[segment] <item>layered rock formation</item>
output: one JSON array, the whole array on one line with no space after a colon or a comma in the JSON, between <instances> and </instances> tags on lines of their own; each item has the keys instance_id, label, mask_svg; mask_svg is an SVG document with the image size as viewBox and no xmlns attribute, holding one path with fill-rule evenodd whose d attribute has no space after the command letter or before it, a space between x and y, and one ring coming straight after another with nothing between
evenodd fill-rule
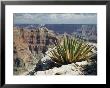
<instances>
[{"instance_id":1,"label":"layered rock formation","mask_svg":"<svg viewBox=\"0 0 110 88\"><path fill-rule=\"evenodd\" d=\"M23 67L27 69L30 67L28 66L32 66L30 64L34 63L37 58L37 61L42 58L45 53L47 50L49 46L56 45L58 43L58 39L55 35L54 32L51 31L44 27L35 29L21 29L14 27L14 32L13 30L14 39L13 37L14 41L13 43L14 51L14 67Z\"/></svg>"}]
</instances>

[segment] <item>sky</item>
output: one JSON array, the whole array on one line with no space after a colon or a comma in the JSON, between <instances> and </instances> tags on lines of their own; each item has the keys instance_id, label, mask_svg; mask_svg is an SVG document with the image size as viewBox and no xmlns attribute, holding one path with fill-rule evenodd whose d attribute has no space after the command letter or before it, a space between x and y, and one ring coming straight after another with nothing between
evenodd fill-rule
<instances>
[{"instance_id":1,"label":"sky","mask_svg":"<svg viewBox=\"0 0 110 88\"><path fill-rule=\"evenodd\" d=\"M13 16L14 24L97 24L97 14L95 13L14 13Z\"/></svg>"}]
</instances>

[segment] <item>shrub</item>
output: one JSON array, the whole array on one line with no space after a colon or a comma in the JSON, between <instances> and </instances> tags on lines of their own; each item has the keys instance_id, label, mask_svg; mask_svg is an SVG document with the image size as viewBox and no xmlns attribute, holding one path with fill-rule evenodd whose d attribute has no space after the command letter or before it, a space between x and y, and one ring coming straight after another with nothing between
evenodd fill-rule
<instances>
[{"instance_id":1,"label":"shrub","mask_svg":"<svg viewBox=\"0 0 110 88\"><path fill-rule=\"evenodd\" d=\"M93 54L92 49L95 47L93 46L88 44L82 40L74 38L75 39L71 38L70 38L66 36L64 36L63 41L59 44L56 46L55 47L55 48L50 51L49 51L47 55L54 61L59 64L68 64L79 61L87 60L91 58Z\"/></svg>"}]
</instances>

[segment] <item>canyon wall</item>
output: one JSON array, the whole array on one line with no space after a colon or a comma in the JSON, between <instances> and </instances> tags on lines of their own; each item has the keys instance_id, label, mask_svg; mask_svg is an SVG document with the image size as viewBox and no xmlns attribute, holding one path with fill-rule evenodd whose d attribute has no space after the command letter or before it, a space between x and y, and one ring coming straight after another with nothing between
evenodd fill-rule
<instances>
[{"instance_id":1,"label":"canyon wall","mask_svg":"<svg viewBox=\"0 0 110 88\"><path fill-rule=\"evenodd\" d=\"M22 29L14 27L13 34L13 48L14 56L13 54L14 58L13 60L14 62L14 67L19 68L19 67L28 69L30 65L34 63L34 59L39 59L37 60L42 59L39 57L42 57L48 49L49 47L53 48L51 47L55 45L61 40L58 39L56 35L53 31L49 30L48 29L44 27L35 29L23 29L22 27ZM41 54L43 55L38 57L38 55L41 55Z\"/></svg>"}]
</instances>

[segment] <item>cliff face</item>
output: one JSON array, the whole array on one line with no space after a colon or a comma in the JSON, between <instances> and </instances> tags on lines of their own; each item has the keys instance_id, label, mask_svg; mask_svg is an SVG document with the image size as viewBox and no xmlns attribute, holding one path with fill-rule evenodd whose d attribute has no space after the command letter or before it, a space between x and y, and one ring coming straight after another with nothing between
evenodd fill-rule
<instances>
[{"instance_id":1,"label":"cliff face","mask_svg":"<svg viewBox=\"0 0 110 88\"><path fill-rule=\"evenodd\" d=\"M50 45L56 44L57 43L57 39L56 36L53 36L55 35L50 32L49 31L48 29L44 28L40 28L35 30L30 30L27 34L25 31L27 30L22 30L22 36L26 41L29 46L29 49L32 53L32 51L36 51L37 54L39 51L43 51L41 52L45 51L44 52L47 50L47 46Z\"/></svg>"},{"instance_id":2,"label":"cliff face","mask_svg":"<svg viewBox=\"0 0 110 88\"><path fill-rule=\"evenodd\" d=\"M29 68L30 64L34 63L34 59L41 59L38 56L40 53L45 54L45 53L48 49L50 45L51 46L57 44L59 40L58 39L54 33L54 32L51 31L44 27L40 28L31 30L33 29L29 30L31 29L20 29L14 28L13 35L13 42L14 40L13 44L14 50L13 48L14 54L14 67L19 68L19 67L27 69Z\"/></svg>"}]
</instances>

